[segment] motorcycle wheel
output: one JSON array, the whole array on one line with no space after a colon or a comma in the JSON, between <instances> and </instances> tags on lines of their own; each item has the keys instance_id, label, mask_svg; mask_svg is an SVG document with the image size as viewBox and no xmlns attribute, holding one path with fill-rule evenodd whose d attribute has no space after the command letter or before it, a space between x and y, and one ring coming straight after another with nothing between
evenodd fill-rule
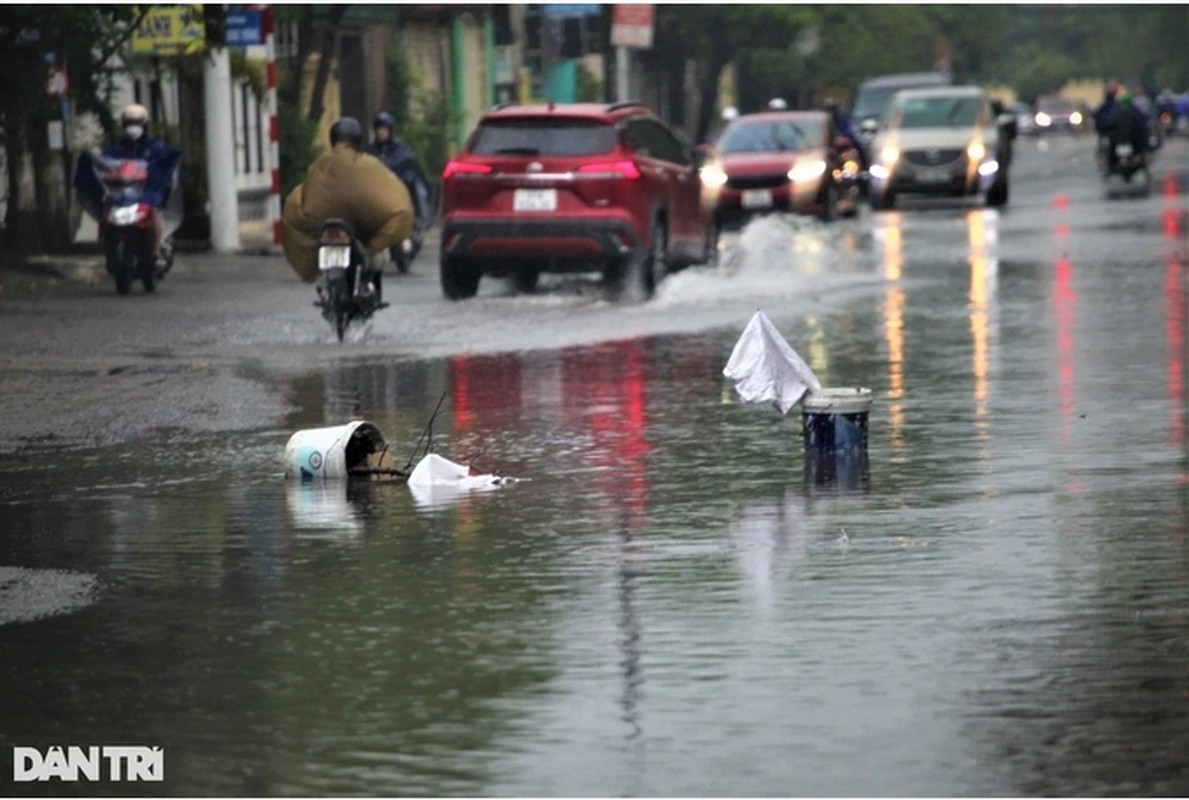
<instances>
[{"instance_id":1,"label":"motorcycle wheel","mask_svg":"<svg viewBox=\"0 0 1189 800\"><path fill-rule=\"evenodd\" d=\"M1006 205L1009 195L1009 186L1008 181L1005 176L1003 179L994 183L987 192L984 204L988 207L1000 207Z\"/></svg>"},{"instance_id":2,"label":"motorcycle wheel","mask_svg":"<svg viewBox=\"0 0 1189 800\"><path fill-rule=\"evenodd\" d=\"M337 280L327 285L324 311L324 315L331 324L339 342L343 341L345 333L351 319L351 299L350 292L345 280Z\"/></svg>"},{"instance_id":3,"label":"motorcycle wheel","mask_svg":"<svg viewBox=\"0 0 1189 800\"><path fill-rule=\"evenodd\" d=\"M707 227L707 234L704 255L704 265L711 267L717 267L720 262L720 250L721 230L720 226L716 220L711 219Z\"/></svg>"},{"instance_id":4,"label":"motorcycle wheel","mask_svg":"<svg viewBox=\"0 0 1189 800\"><path fill-rule=\"evenodd\" d=\"M138 267L143 286L146 293L154 293L156 286L156 272L155 257L151 246L147 241L138 248Z\"/></svg>"},{"instance_id":5,"label":"motorcycle wheel","mask_svg":"<svg viewBox=\"0 0 1189 800\"><path fill-rule=\"evenodd\" d=\"M887 189L881 194L877 194L873 193L869 195L871 208L876 211L890 210L894 207L895 201L895 195L891 189Z\"/></svg>"},{"instance_id":6,"label":"motorcycle wheel","mask_svg":"<svg viewBox=\"0 0 1189 800\"><path fill-rule=\"evenodd\" d=\"M117 237L113 237L107 244L107 268L115 280L117 293L121 295L129 295L136 267L134 255L128 244Z\"/></svg>"},{"instance_id":7,"label":"motorcycle wheel","mask_svg":"<svg viewBox=\"0 0 1189 800\"><path fill-rule=\"evenodd\" d=\"M404 275L408 274L411 260L409 256L405 254L400 246L392 248L392 258L399 274Z\"/></svg>"},{"instance_id":8,"label":"motorcycle wheel","mask_svg":"<svg viewBox=\"0 0 1189 800\"><path fill-rule=\"evenodd\" d=\"M831 182L826 184L819 200L821 209L818 215L818 219L823 222L829 222L834 220L837 215L837 205L839 201L839 193L836 185Z\"/></svg>"}]
</instances>

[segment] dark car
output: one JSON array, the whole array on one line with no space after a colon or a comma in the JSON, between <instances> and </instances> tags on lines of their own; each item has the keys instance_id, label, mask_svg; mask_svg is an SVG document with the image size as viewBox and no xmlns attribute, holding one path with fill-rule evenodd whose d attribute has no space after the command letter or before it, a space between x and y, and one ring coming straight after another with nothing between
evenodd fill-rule
<instances>
[{"instance_id":1,"label":"dark car","mask_svg":"<svg viewBox=\"0 0 1189 800\"><path fill-rule=\"evenodd\" d=\"M775 211L814 214L827 218L834 212L834 170L840 165L830 143L830 116L825 112L803 111L799 112L766 112L739 117L730 123L709 153L701 172L705 204L712 212L716 223L724 227L734 227L754 215Z\"/></svg>"},{"instance_id":2,"label":"dark car","mask_svg":"<svg viewBox=\"0 0 1189 800\"><path fill-rule=\"evenodd\" d=\"M1039 97L1036 102L1034 118L1034 132L1041 133L1060 131L1075 131L1081 128L1084 120L1083 115L1074 102L1064 97L1054 95Z\"/></svg>"},{"instance_id":3,"label":"dark car","mask_svg":"<svg viewBox=\"0 0 1189 800\"><path fill-rule=\"evenodd\" d=\"M952 85L952 80L949 74L944 72L921 72L883 75L865 80L857 89L851 112L851 121L863 149L866 162L871 163L870 147L879 127L879 121L888 104L897 91L904 89Z\"/></svg>"},{"instance_id":4,"label":"dark car","mask_svg":"<svg viewBox=\"0 0 1189 800\"><path fill-rule=\"evenodd\" d=\"M505 105L483 115L461 154L445 166L442 210L441 283L446 298L463 299L475 295L482 275L508 276L522 292L534 289L541 272L601 271L607 284L617 290L630 287L649 295L665 273L711 259L717 250L717 231L700 203L701 183L692 150L643 104L630 102L610 104Z\"/></svg>"}]
</instances>

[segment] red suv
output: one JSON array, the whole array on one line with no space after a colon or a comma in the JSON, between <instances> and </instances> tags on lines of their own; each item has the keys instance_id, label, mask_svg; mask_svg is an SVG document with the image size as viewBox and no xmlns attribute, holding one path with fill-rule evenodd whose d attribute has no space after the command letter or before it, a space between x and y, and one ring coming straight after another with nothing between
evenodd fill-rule
<instances>
[{"instance_id":1,"label":"red suv","mask_svg":"<svg viewBox=\"0 0 1189 800\"><path fill-rule=\"evenodd\" d=\"M648 297L665 273L712 259L718 250L717 233L701 203L701 181L692 153L665 124L640 103L592 104L554 104L529 106L505 104L484 115L460 155L445 166L442 210L441 283L446 298L461 299L473 297L484 274L509 277L520 291L532 291L541 272L601 271L608 286L617 291L628 287Z\"/></svg>"}]
</instances>

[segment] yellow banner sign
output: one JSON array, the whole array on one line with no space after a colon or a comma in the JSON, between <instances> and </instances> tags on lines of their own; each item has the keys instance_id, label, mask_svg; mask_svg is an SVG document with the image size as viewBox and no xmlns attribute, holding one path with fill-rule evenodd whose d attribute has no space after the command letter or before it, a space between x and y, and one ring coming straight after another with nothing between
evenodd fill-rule
<instances>
[{"instance_id":1,"label":"yellow banner sign","mask_svg":"<svg viewBox=\"0 0 1189 800\"><path fill-rule=\"evenodd\" d=\"M202 52L205 45L205 29L202 4L152 7L134 33L132 40L132 52L138 55L182 55Z\"/></svg>"}]
</instances>

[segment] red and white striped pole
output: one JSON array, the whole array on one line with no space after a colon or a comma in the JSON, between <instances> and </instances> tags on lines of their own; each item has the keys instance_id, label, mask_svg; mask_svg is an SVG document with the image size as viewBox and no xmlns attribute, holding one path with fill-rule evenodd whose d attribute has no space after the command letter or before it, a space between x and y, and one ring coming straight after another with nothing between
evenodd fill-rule
<instances>
[{"instance_id":1,"label":"red and white striped pole","mask_svg":"<svg viewBox=\"0 0 1189 800\"><path fill-rule=\"evenodd\" d=\"M271 171L271 187L269 201L269 218L272 224L274 245L280 245L282 240L282 224L281 215L282 209L279 146L279 132L277 104L277 72L274 15L270 6L264 5L262 11L262 27L265 41L267 65L267 81L266 100L269 125L269 164Z\"/></svg>"}]
</instances>

